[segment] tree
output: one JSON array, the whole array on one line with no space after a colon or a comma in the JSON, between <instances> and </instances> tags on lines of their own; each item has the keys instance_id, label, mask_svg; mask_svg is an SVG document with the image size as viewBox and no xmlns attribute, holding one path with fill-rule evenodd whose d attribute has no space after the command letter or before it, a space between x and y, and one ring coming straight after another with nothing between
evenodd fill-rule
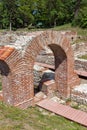
<instances>
[{"instance_id":1,"label":"tree","mask_svg":"<svg viewBox=\"0 0 87 130\"><path fill-rule=\"evenodd\" d=\"M36 0L35 2L34 0L33 14L35 21L34 19L34 23L36 26L40 24L43 26L47 26L47 19L48 21L47 11L46 4L47 0Z\"/></svg>"},{"instance_id":2,"label":"tree","mask_svg":"<svg viewBox=\"0 0 87 130\"><path fill-rule=\"evenodd\" d=\"M77 25L81 27L85 27L83 28L87 27L87 1L85 0L77 0L75 1L75 5L74 16L73 25Z\"/></svg>"},{"instance_id":3,"label":"tree","mask_svg":"<svg viewBox=\"0 0 87 130\"><path fill-rule=\"evenodd\" d=\"M80 8L82 0L76 0L75 4L76 2L75 6L74 17L75 20L78 16L78 15Z\"/></svg>"},{"instance_id":4,"label":"tree","mask_svg":"<svg viewBox=\"0 0 87 130\"><path fill-rule=\"evenodd\" d=\"M86 27L87 25L86 20L87 22L87 1L85 0L0 0L0 28L6 28L10 27L10 31L11 30L14 28L31 27L28 25L33 25L36 27L38 26L36 25L41 25L41 27L53 27L59 25L63 25L63 24L72 22L74 25L78 25L82 27Z\"/></svg>"},{"instance_id":5,"label":"tree","mask_svg":"<svg viewBox=\"0 0 87 130\"><path fill-rule=\"evenodd\" d=\"M16 18L17 9L16 0L4 0L2 1L3 3L3 10L5 10L6 11L8 16L9 22L10 32L12 29L12 25L14 22L15 16Z\"/></svg>"},{"instance_id":6,"label":"tree","mask_svg":"<svg viewBox=\"0 0 87 130\"><path fill-rule=\"evenodd\" d=\"M48 0L46 4L46 6L48 14L49 18L48 16L49 20L48 19L50 26L55 26L60 24L60 20L62 24L62 20L64 16L64 5L62 1L60 0Z\"/></svg>"},{"instance_id":7,"label":"tree","mask_svg":"<svg viewBox=\"0 0 87 130\"><path fill-rule=\"evenodd\" d=\"M3 12L3 6L1 1L0 4L0 28L2 28L2 24Z\"/></svg>"},{"instance_id":8,"label":"tree","mask_svg":"<svg viewBox=\"0 0 87 130\"><path fill-rule=\"evenodd\" d=\"M34 19L33 13L32 12L33 6L32 5L32 1L30 0L20 0L19 3L19 5L18 10L21 17L21 19L23 22L23 26L26 27L30 24L33 23Z\"/></svg>"}]
</instances>

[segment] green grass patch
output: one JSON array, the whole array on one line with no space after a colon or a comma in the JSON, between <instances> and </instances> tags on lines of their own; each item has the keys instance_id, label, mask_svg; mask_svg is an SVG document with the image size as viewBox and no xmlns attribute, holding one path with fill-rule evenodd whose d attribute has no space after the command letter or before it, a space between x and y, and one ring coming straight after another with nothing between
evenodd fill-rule
<instances>
[{"instance_id":1,"label":"green grass patch","mask_svg":"<svg viewBox=\"0 0 87 130\"><path fill-rule=\"evenodd\" d=\"M74 27L70 24L64 24L66 25L57 26L53 28L53 30L60 31L68 31L68 30L72 31L77 32L78 37L77 38L72 44L81 43L82 42L86 42L87 40L87 29L83 29L77 26L78 27Z\"/></svg>"},{"instance_id":2,"label":"green grass patch","mask_svg":"<svg viewBox=\"0 0 87 130\"><path fill-rule=\"evenodd\" d=\"M87 54L83 55L79 57L78 58L87 60Z\"/></svg>"},{"instance_id":3,"label":"green grass patch","mask_svg":"<svg viewBox=\"0 0 87 130\"><path fill-rule=\"evenodd\" d=\"M63 30L67 31L65 30L74 30L76 29L72 27L71 24L65 24L63 25L54 27L53 30L61 31Z\"/></svg>"},{"instance_id":4,"label":"green grass patch","mask_svg":"<svg viewBox=\"0 0 87 130\"><path fill-rule=\"evenodd\" d=\"M2 90L2 83L0 81L0 90Z\"/></svg>"},{"instance_id":5,"label":"green grass patch","mask_svg":"<svg viewBox=\"0 0 87 130\"><path fill-rule=\"evenodd\" d=\"M75 31L79 34L77 35L87 36L87 29L83 29L77 26L78 27L74 27L70 24L65 24L63 25L54 27L53 29L56 30L60 31L64 30L67 31L68 30Z\"/></svg>"},{"instance_id":6,"label":"green grass patch","mask_svg":"<svg viewBox=\"0 0 87 130\"><path fill-rule=\"evenodd\" d=\"M25 110L21 110L17 108L5 105L4 103L0 102L0 130L23 130L21 129L26 130L86 130L86 128L74 122L68 120L62 117L52 114L52 113L45 110L40 111L37 107L32 107ZM48 113L46 114L43 113Z\"/></svg>"}]
</instances>

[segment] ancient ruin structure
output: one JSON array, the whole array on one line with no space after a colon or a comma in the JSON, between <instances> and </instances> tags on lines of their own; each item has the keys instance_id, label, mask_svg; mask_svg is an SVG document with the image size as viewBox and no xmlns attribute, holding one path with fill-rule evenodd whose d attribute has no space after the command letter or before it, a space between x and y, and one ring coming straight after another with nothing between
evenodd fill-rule
<instances>
[{"instance_id":1,"label":"ancient ruin structure","mask_svg":"<svg viewBox=\"0 0 87 130\"><path fill-rule=\"evenodd\" d=\"M60 33L61 32L53 31L44 31L46 32L42 32L32 33L28 34L29 40L30 41L25 44L26 43L9 43L9 45L0 46L0 67L2 78L2 82L3 94L4 102L8 104L22 108L26 108L34 103L34 92L33 77L34 79L33 73L33 69L36 57L40 52L42 50L47 46L52 50L55 58L55 75L56 91L57 91L64 97L69 97L72 88L80 83L79 79L77 75L74 71L74 61L73 52L70 44L69 41L65 35Z\"/></svg>"}]
</instances>

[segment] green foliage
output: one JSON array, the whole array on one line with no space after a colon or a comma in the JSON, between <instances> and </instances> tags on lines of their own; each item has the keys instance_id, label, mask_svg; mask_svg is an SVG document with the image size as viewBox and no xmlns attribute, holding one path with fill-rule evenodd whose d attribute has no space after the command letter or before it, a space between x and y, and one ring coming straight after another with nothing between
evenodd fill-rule
<instances>
[{"instance_id":1,"label":"green foliage","mask_svg":"<svg viewBox=\"0 0 87 130\"><path fill-rule=\"evenodd\" d=\"M30 5L29 3L31 2L29 0L25 1L26 0L21 0L21 1L18 8L19 13L21 17L19 18L21 18L20 23L22 23L24 27L28 26L30 24L34 21L34 18L31 12Z\"/></svg>"},{"instance_id":2,"label":"green foliage","mask_svg":"<svg viewBox=\"0 0 87 130\"><path fill-rule=\"evenodd\" d=\"M77 11L73 20L72 25L81 27L82 28L87 28L87 1L83 0L76 0L81 2L78 3L80 3L78 9L77 7Z\"/></svg>"},{"instance_id":3,"label":"green foliage","mask_svg":"<svg viewBox=\"0 0 87 130\"><path fill-rule=\"evenodd\" d=\"M0 90L2 90L2 83L0 81Z\"/></svg>"},{"instance_id":4,"label":"green foliage","mask_svg":"<svg viewBox=\"0 0 87 130\"><path fill-rule=\"evenodd\" d=\"M0 27L1 29L5 28L6 29L10 27L11 28L22 28L26 27L30 28L30 25L32 25L32 27L38 27L37 25L40 23L42 23L43 26L39 26L42 27L54 27L58 25L63 25L72 22L72 25L77 25L83 28L86 28L87 26L87 2L84 0L48 0L0 0Z\"/></svg>"},{"instance_id":5,"label":"green foliage","mask_svg":"<svg viewBox=\"0 0 87 130\"><path fill-rule=\"evenodd\" d=\"M78 58L83 59L87 60L87 54L86 54L84 55L83 55Z\"/></svg>"},{"instance_id":6,"label":"green foliage","mask_svg":"<svg viewBox=\"0 0 87 130\"><path fill-rule=\"evenodd\" d=\"M79 17L78 19L81 20L79 22L79 26L83 28L87 28L87 7L84 7L84 8L80 10Z\"/></svg>"}]
</instances>

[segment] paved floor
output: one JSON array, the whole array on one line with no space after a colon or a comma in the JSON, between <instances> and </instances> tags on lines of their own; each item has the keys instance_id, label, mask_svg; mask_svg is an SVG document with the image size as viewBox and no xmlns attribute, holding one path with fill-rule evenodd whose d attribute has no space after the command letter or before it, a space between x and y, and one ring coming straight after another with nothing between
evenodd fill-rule
<instances>
[{"instance_id":1,"label":"paved floor","mask_svg":"<svg viewBox=\"0 0 87 130\"><path fill-rule=\"evenodd\" d=\"M51 99L46 99L44 100L43 100L36 104L38 105L38 106L50 111L56 114L64 117L68 119L78 123L87 127L87 113L79 110L77 110L68 106L60 104L59 103L54 101Z\"/></svg>"}]
</instances>

